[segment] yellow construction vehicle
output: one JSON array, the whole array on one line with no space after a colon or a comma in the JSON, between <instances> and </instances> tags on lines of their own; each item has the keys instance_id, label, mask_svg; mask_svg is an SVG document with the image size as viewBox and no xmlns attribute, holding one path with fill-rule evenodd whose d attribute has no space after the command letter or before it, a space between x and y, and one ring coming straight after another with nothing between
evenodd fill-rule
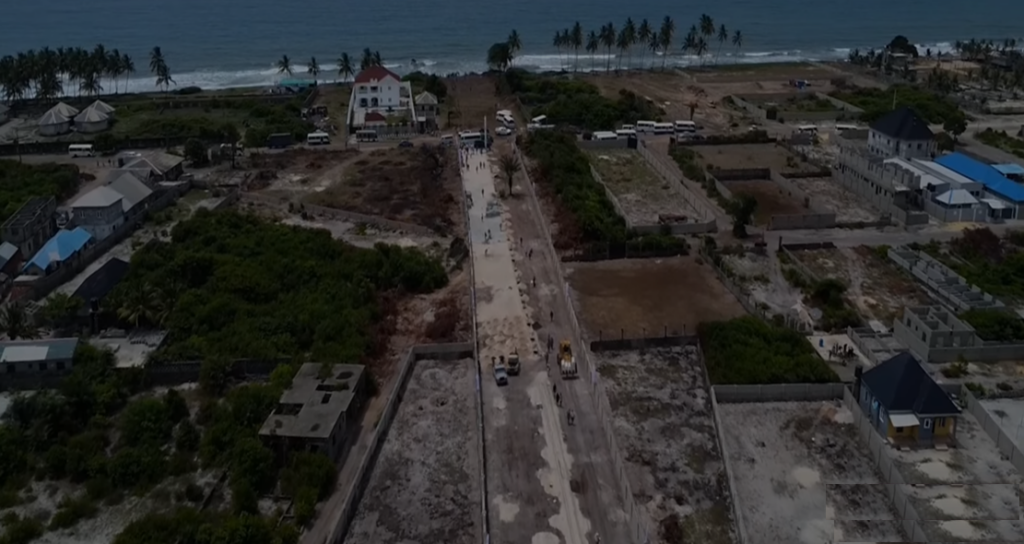
<instances>
[{"instance_id":1,"label":"yellow construction vehicle","mask_svg":"<svg viewBox=\"0 0 1024 544\"><path fill-rule=\"evenodd\" d=\"M559 362L561 373L563 379L573 379L578 377L578 371L576 362L572 352L571 344L569 340L562 340L559 345Z\"/></svg>"}]
</instances>

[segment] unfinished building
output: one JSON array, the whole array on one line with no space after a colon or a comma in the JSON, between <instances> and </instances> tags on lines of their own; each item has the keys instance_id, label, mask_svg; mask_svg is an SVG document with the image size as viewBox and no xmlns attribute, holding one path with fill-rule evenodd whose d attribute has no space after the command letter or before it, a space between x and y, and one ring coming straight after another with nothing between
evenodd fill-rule
<instances>
[{"instance_id":1,"label":"unfinished building","mask_svg":"<svg viewBox=\"0 0 1024 544\"><path fill-rule=\"evenodd\" d=\"M1001 308L1005 306L1001 301L971 284L964 278L942 263L922 251L917 251L906 248L891 248L888 252L889 259L910 273L938 296L942 303L947 305L955 311L960 312L975 309L990 309Z\"/></svg>"},{"instance_id":2,"label":"unfinished building","mask_svg":"<svg viewBox=\"0 0 1024 544\"><path fill-rule=\"evenodd\" d=\"M908 347L911 352L921 360L933 363L947 363L962 360L970 362L995 362L1017 360L1024 358L1024 343L985 341L978 336L973 327L957 318L953 313L937 306L906 307L903 317L894 323L893 335L899 342Z\"/></svg>"},{"instance_id":3,"label":"unfinished building","mask_svg":"<svg viewBox=\"0 0 1024 544\"><path fill-rule=\"evenodd\" d=\"M56 223L54 219L56 208L56 200L52 197L33 197L28 200L10 217L0 227L0 238L5 242L11 243L19 248L23 256L28 257L35 254L56 232Z\"/></svg>"},{"instance_id":4,"label":"unfinished building","mask_svg":"<svg viewBox=\"0 0 1024 544\"><path fill-rule=\"evenodd\" d=\"M283 458L290 452L316 452L324 454L338 462L346 448L350 437L356 436L360 410L367 394L365 371L362 365L306 363L302 365L289 388L283 393L275 410L265 421L259 432L261 440Z\"/></svg>"}]
</instances>

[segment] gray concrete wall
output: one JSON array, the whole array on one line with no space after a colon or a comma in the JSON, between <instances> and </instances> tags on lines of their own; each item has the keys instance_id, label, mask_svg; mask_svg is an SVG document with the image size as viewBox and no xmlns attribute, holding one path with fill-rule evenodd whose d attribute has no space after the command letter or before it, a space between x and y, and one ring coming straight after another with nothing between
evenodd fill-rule
<instances>
[{"instance_id":1,"label":"gray concrete wall","mask_svg":"<svg viewBox=\"0 0 1024 544\"><path fill-rule=\"evenodd\" d=\"M730 181L737 181L760 180L769 179L771 175L770 169L764 168L730 169L713 168L707 172L719 181L725 182Z\"/></svg>"},{"instance_id":2,"label":"gray concrete wall","mask_svg":"<svg viewBox=\"0 0 1024 544\"><path fill-rule=\"evenodd\" d=\"M731 95L730 97L735 105L744 110L758 119L766 119L767 115L766 111L760 104L774 101L781 105L777 115L783 122L796 123L800 122L813 123L832 121L859 119L864 110L854 106L823 93L812 91L811 93L814 97L826 100L834 105L836 110L828 111L811 111L789 110L784 109L786 100L795 96L799 96L801 92L769 93L756 93L744 95Z\"/></svg>"},{"instance_id":3,"label":"gray concrete wall","mask_svg":"<svg viewBox=\"0 0 1024 544\"><path fill-rule=\"evenodd\" d=\"M967 280L945 265L924 252L902 248L890 248L887 254L890 260L908 272L938 296L940 302L958 312L981 308L997 308L1006 306L1001 301L977 287L968 283Z\"/></svg>"},{"instance_id":4,"label":"gray concrete wall","mask_svg":"<svg viewBox=\"0 0 1024 544\"><path fill-rule=\"evenodd\" d=\"M713 175L709 173L707 176L709 180L713 183L717 191L726 199L731 200L734 198L732 193L728 189L718 178Z\"/></svg>"},{"instance_id":5,"label":"gray concrete wall","mask_svg":"<svg viewBox=\"0 0 1024 544\"><path fill-rule=\"evenodd\" d=\"M737 530L737 544L745 544L749 542L743 517L742 510L739 506L737 488L726 441L724 437L724 432L718 405L719 404L716 393L716 388L712 387L710 392L712 409L716 433L715 436L726 474L729 491L731 509Z\"/></svg>"},{"instance_id":6,"label":"gray concrete wall","mask_svg":"<svg viewBox=\"0 0 1024 544\"><path fill-rule=\"evenodd\" d=\"M833 400L841 397L845 387L843 383L828 383L824 384L783 384L761 385L717 385L713 387L718 403L746 403L769 402L808 401L818 401Z\"/></svg>"},{"instance_id":7,"label":"gray concrete wall","mask_svg":"<svg viewBox=\"0 0 1024 544\"><path fill-rule=\"evenodd\" d=\"M595 167L591 163L590 168L593 177L604 189L606 195L612 204L618 216L622 218L626 222L627 228L634 228L635 226L622 208L617 198L604 182L604 181Z\"/></svg>"},{"instance_id":8,"label":"gray concrete wall","mask_svg":"<svg viewBox=\"0 0 1024 544\"><path fill-rule=\"evenodd\" d=\"M346 210L324 207L304 203L300 204L309 213L321 218L329 218L335 220L356 223L363 223L376 226L381 229L400 231L426 236L436 236L440 234L425 227L409 223L387 219L382 217L363 214ZM293 203L288 200L258 193L246 193L240 195L240 203L251 202L286 208L291 203L298 207L300 203Z\"/></svg>"},{"instance_id":9,"label":"gray concrete wall","mask_svg":"<svg viewBox=\"0 0 1024 544\"><path fill-rule=\"evenodd\" d=\"M970 208L949 208L942 206L930 198L924 200L924 209L926 213L940 221L947 222L978 222L983 223L988 222L988 208L982 204L976 205Z\"/></svg>"},{"instance_id":10,"label":"gray concrete wall","mask_svg":"<svg viewBox=\"0 0 1024 544\"><path fill-rule=\"evenodd\" d=\"M607 351L628 351L694 345L699 345L699 339L696 335L680 336L670 336L666 335L658 337L651 337L629 338L622 337L615 339L599 339L590 343L590 350L595 353Z\"/></svg>"},{"instance_id":11,"label":"gray concrete wall","mask_svg":"<svg viewBox=\"0 0 1024 544\"><path fill-rule=\"evenodd\" d=\"M628 149L628 139L624 138L613 140L587 140L581 139L577 142L580 148L588 150L603 150Z\"/></svg>"},{"instance_id":12,"label":"gray concrete wall","mask_svg":"<svg viewBox=\"0 0 1024 544\"><path fill-rule=\"evenodd\" d=\"M964 387L958 392L963 403L963 409L976 419L989 437L995 442L1000 453L1011 462L1018 471L1024 475L1024 453L1014 439L1009 436L999 424L996 418L984 406L969 389Z\"/></svg>"},{"instance_id":13,"label":"gray concrete wall","mask_svg":"<svg viewBox=\"0 0 1024 544\"><path fill-rule=\"evenodd\" d=\"M819 213L817 214L811 214L775 215L771 217L767 230L790 230L823 229L834 228L836 225L836 215L833 213Z\"/></svg>"},{"instance_id":14,"label":"gray concrete wall","mask_svg":"<svg viewBox=\"0 0 1024 544\"><path fill-rule=\"evenodd\" d=\"M973 363L988 363L1024 360L1024 344L1014 343L1007 343L985 342L980 345L957 347L936 347L930 346L928 341L921 338L921 334L909 327L901 320L895 320L893 328L893 333L897 340L907 346L919 359L934 363L945 363L956 362L962 358Z\"/></svg>"}]
</instances>

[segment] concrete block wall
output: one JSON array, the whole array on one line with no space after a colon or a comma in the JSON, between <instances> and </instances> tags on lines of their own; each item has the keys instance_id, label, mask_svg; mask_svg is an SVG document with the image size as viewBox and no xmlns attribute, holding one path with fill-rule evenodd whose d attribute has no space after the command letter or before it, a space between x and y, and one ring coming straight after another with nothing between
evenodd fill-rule
<instances>
[{"instance_id":1,"label":"concrete block wall","mask_svg":"<svg viewBox=\"0 0 1024 544\"><path fill-rule=\"evenodd\" d=\"M588 150L607 150L628 149L628 139L624 138L613 140L587 140L581 139L577 141L580 148Z\"/></svg>"},{"instance_id":2,"label":"concrete block wall","mask_svg":"<svg viewBox=\"0 0 1024 544\"><path fill-rule=\"evenodd\" d=\"M984 406L968 388L964 387L958 392L963 402L963 409L977 420L983 429L996 444L1001 454L1011 462L1018 472L1024 475L1024 452L1018 444L1016 440L1006 433L999 424L996 418Z\"/></svg>"},{"instance_id":3,"label":"concrete block wall","mask_svg":"<svg viewBox=\"0 0 1024 544\"><path fill-rule=\"evenodd\" d=\"M760 385L714 385L714 392L719 403L789 402L794 401L820 401L833 400L841 397L845 387L843 383L825 383L823 384L782 384Z\"/></svg>"},{"instance_id":4,"label":"concrete block wall","mask_svg":"<svg viewBox=\"0 0 1024 544\"><path fill-rule=\"evenodd\" d=\"M998 308L1006 306L1000 301L977 287L968 283L967 280L945 265L924 252L901 248L891 248L888 253L889 259L912 274L918 280L938 295L941 302L958 312L982 308Z\"/></svg>"},{"instance_id":5,"label":"concrete block wall","mask_svg":"<svg viewBox=\"0 0 1024 544\"><path fill-rule=\"evenodd\" d=\"M390 230L401 231L424 236L435 236L439 234L430 229L422 226L404 222L392 220L377 216L372 216L346 210L325 207L303 203L302 205L306 211L317 216L330 218L336 220L373 225L379 228ZM291 202L285 199L257 193L244 192L240 194L239 202L251 202L281 207L287 207Z\"/></svg>"},{"instance_id":6,"label":"concrete block wall","mask_svg":"<svg viewBox=\"0 0 1024 544\"><path fill-rule=\"evenodd\" d=\"M630 219L625 213L618 199L612 191L610 190L597 170L593 165L590 165L590 169L593 177L604 189L606 195L612 204L618 216L622 218L626 222L627 228L635 228L635 226Z\"/></svg>"}]
</instances>

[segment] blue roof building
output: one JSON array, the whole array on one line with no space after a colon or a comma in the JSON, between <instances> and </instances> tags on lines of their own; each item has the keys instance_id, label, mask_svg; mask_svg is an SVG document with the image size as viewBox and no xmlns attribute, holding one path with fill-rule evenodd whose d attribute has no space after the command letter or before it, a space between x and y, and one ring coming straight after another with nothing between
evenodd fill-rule
<instances>
[{"instance_id":1,"label":"blue roof building","mask_svg":"<svg viewBox=\"0 0 1024 544\"><path fill-rule=\"evenodd\" d=\"M22 272L28 274L45 275L73 257L94 242L93 236L79 226L72 230L62 229L45 243L41 249L24 265Z\"/></svg>"},{"instance_id":2,"label":"blue roof building","mask_svg":"<svg viewBox=\"0 0 1024 544\"><path fill-rule=\"evenodd\" d=\"M1024 166L1013 163L1009 163L1005 164L1001 164L993 165L993 168L1005 176L1024 176Z\"/></svg>"},{"instance_id":3,"label":"blue roof building","mask_svg":"<svg viewBox=\"0 0 1024 544\"><path fill-rule=\"evenodd\" d=\"M1024 204L1024 187L1003 175L999 170L992 166L978 161L960 153L952 153L936 158L935 162L963 176L983 185L987 193L1006 203L1006 208L1001 210L1003 219L1017 219L1020 215L1020 209Z\"/></svg>"}]
</instances>

